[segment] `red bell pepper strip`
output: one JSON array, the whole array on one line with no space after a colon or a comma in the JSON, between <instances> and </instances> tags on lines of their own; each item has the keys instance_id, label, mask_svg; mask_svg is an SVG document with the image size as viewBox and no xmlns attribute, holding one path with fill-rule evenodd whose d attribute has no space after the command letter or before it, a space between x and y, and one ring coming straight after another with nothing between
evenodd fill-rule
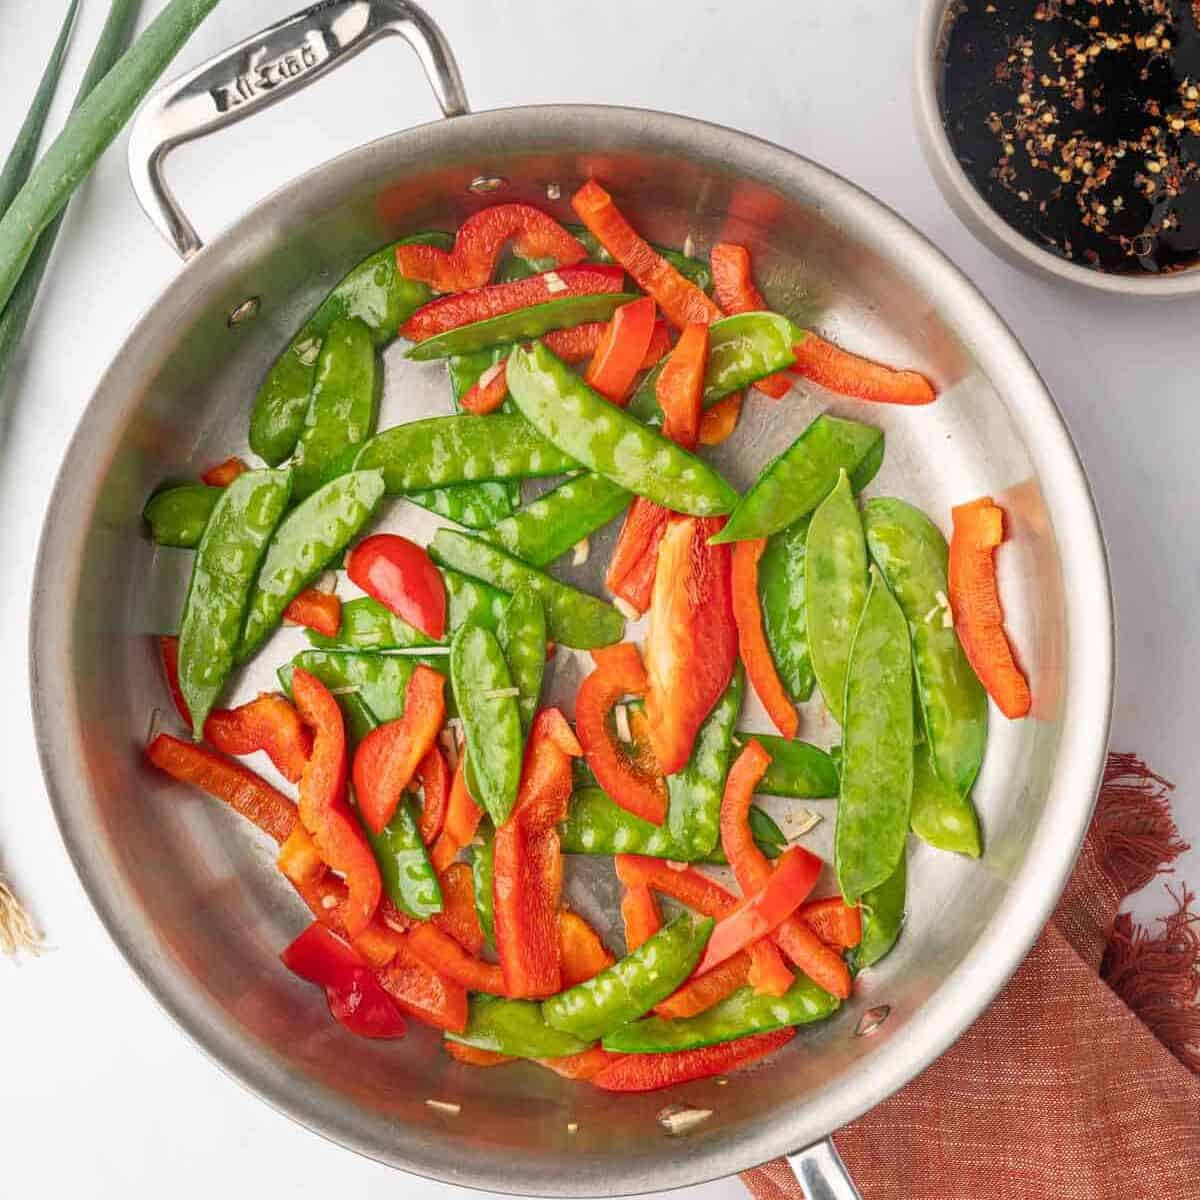
<instances>
[{"instance_id":1,"label":"red bell pepper strip","mask_svg":"<svg viewBox=\"0 0 1200 1200\"><path fill-rule=\"evenodd\" d=\"M406 1025L398 1006L380 984L367 961L321 923L314 922L282 952L281 959L294 974L325 989L330 1013L351 1032L368 1038L395 1038L404 1035Z\"/></svg>"},{"instance_id":2,"label":"red bell pepper strip","mask_svg":"<svg viewBox=\"0 0 1200 1200\"><path fill-rule=\"evenodd\" d=\"M313 749L299 782L299 819L312 836L325 863L345 876L351 898L346 918L347 931L352 940L367 926L379 905L383 888L377 863L366 836L347 800L347 756L343 720L336 700L317 678L299 667L293 671L292 692L301 717L314 731Z\"/></svg>"},{"instance_id":3,"label":"red bell pepper strip","mask_svg":"<svg viewBox=\"0 0 1200 1200\"><path fill-rule=\"evenodd\" d=\"M755 843L749 826L748 813L755 789L771 758L758 742L752 739L748 742L728 774L722 803L720 823L722 846L743 892L752 893L765 885L771 874L771 864ZM848 968L838 953L832 950L795 914L785 919L774 931L773 939L788 958L820 986L843 1000L850 995L851 983Z\"/></svg>"},{"instance_id":4,"label":"red bell pepper strip","mask_svg":"<svg viewBox=\"0 0 1200 1200\"><path fill-rule=\"evenodd\" d=\"M718 1003L749 983L751 960L749 954L743 950L704 975L694 974L669 997L655 1007L655 1014L667 1018L681 1019L697 1015Z\"/></svg>"},{"instance_id":5,"label":"red bell pepper strip","mask_svg":"<svg viewBox=\"0 0 1200 1200\"><path fill-rule=\"evenodd\" d=\"M636 496L633 500L627 513L611 557L605 579L605 587L632 607L640 615L649 607L652 597L659 547L667 522L668 511L644 497Z\"/></svg>"},{"instance_id":6,"label":"red bell pepper strip","mask_svg":"<svg viewBox=\"0 0 1200 1200\"><path fill-rule=\"evenodd\" d=\"M586 981L613 964L616 960L596 932L581 916L569 910L562 910L559 915L559 929L562 987L567 988Z\"/></svg>"},{"instance_id":7,"label":"red bell pepper strip","mask_svg":"<svg viewBox=\"0 0 1200 1200\"><path fill-rule=\"evenodd\" d=\"M936 398L936 392L928 380L918 372L910 370L899 371L843 350L810 332L794 348L796 362L788 369L834 392L868 401L905 405L921 405L932 403Z\"/></svg>"},{"instance_id":8,"label":"red bell pepper strip","mask_svg":"<svg viewBox=\"0 0 1200 1200\"><path fill-rule=\"evenodd\" d=\"M450 793L450 773L445 757L435 743L422 759L415 774L422 784L422 806L418 827L423 843L427 846L433 845L439 836L444 824Z\"/></svg>"},{"instance_id":9,"label":"red bell pepper strip","mask_svg":"<svg viewBox=\"0 0 1200 1200\"><path fill-rule=\"evenodd\" d=\"M821 860L803 848L795 845L783 854L761 887L748 896L715 925L696 973L703 974L770 933L797 909L813 888L821 870Z\"/></svg>"},{"instance_id":10,"label":"red bell pepper strip","mask_svg":"<svg viewBox=\"0 0 1200 1200\"><path fill-rule=\"evenodd\" d=\"M421 663L414 670L407 683L403 715L370 731L359 745L354 757L353 779L360 815L369 828L376 833L382 832L394 814L402 794L412 781L419 767L434 745L445 718L444 675Z\"/></svg>"},{"instance_id":11,"label":"red bell pepper strip","mask_svg":"<svg viewBox=\"0 0 1200 1200\"><path fill-rule=\"evenodd\" d=\"M251 770L200 745L165 734L158 734L146 749L146 756L151 763L180 781L192 784L217 799L221 800L281 844L288 838L296 822L296 807L292 801Z\"/></svg>"},{"instance_id":12,"label":"red bell pepper strip","mask_svg":"<svg viewBox=\"0 0 1200 1200\"><path fill-rule=\"evenodd\" d=\"M615 404L623 407L627 401L637 375L649 350L655 327L655 303L650 297L644 297L618 308L610 321L585 374L585 382L594 390Z\"/></svg>"},{"instance_id":13,"label":"red bell pepper strip","mask_svg":"<svg viewBox=\"0 0 1200 1200\"><path fill-rule=\"evenodd\" d=\"M328 869L306 829L297 821L291 832L282 844L277 859L277 865L284 876L299 887L314 884L324 876Z\"/></svg>"},{"instance_id":14,"label":"red bell pepper strip","mask_svg":"<svg viewBox=\"0 0 1200 1200\"><path fill-rule=\"evenodd\" d=\"M621 903L621 913L624 926L627 952L631 952L637 948L661 928L661 917L657 904L651 891L646 885L634 885L625 887Z\"/></svg>"},{"instance_id":15,"label":"red bell pepper strip","mask_svg":"<svg viewBox=\"0 0 1200 1200\"><path fill-rule=\"evenodd\" d=\"M679 329L692 322L709 323L723 315L715 303L698 287L682 275L640 236L616 207L610 195L594 180L588 180L572 198L572 205L582 222L601 243L613 258L658 305L667 319Z\"/></svg>"},{"instance_id":16,"label":"red bell pepper strip","mask_svg":"<svg viewBox=\"0 0 1200 1200\"><path fill-rule=\"evenodd\" d=\"M555 994L562 988L562 961L559 914L563 881L563 866L557 824L565 819L573 785L572 756L559 745L565 720L557 710L542 710L535 719L530 733L516 805L508 820L497 830L494 845L494 907L495 941L508 994L517 997L538 998Z\"/></svg>"},{"instance_id":17,"label":"red bell pepper strip","mask_svg":"<svg viewBox=\"0 0 1200 1200\"><path fill-rule=\"evenodd\" d=\"M455 940L470 954L478 956L484 946L484 935L479 920L474 900L474 887L471 867L465 863L456 862L448 866L439 876L443 907L442 912L434 915L431 919L436 926Z\"/></svg>"},{"instance_id":18,"label":"red bell pepper strip","mask_svg":"<svg viewBox=\"0 0 1200 1200\"><path fill-rule=\"evenodd\" d=\"M460 404L464 411L477 415L485 415L495 411L501 407L508 393L506 370L506 360L501 360L485 370L478 379L461 399Z\"/></svg>"},{"instance_id":19,"label":"red bell pepper strip","mask_svg":"<svg viewBox=\"0 0 1200 1200\"><path fill-rule=\"evenodd\" d=\"M712 250L710 257L716 301L725 313L731 315L747 312L766 311L769 307L753 281L749 252L744 246L732 243L718 243ZM758 381L754 385L757 390L775 399L781 398L790 388L790 382L785 374L779 373Z\"/></svg>"},{"instance_id":20,"label":"red bell pepper strip","mask_svg":"<svg viewBox=\"0 0 1200 1200\"><path fill-rule=\"evenodd\" d=\"M758 586L758 563L767 545L765 537L736 543L733 550L732 571L733 615L737 627L739 651L751 684L771 719L783 736L790 740L796 736L799 726L798 712L791 702L780 678L765 633Z\"/></svg>"},{"instance_id":21,"label":"red bell pepper strip","mask_svg":"<svg viewBox=\"0 0 1200 1200\"><path fill-rule=\"evenodd\" d=\"M311 629L325 637L335 637L339 629L341 604L335 593L323 592L315 588L308 588L301 592L289 602L283 613L284 621Z\"/></svg>"},{"instance_id":22,"label":"red bell pepper strip","mask_svg":"<svg viewBox=\"0 0 1200 1200\"><path fill-rule=\"evenodd\" d=\"M510 283L494 284L436 299L417 310L400 328L400 335L412 342L419 342L456 328L552 300L584 295L619 293L624 283L624 271L620 266L587 264L563 268Z\"/></svg>"},{"instance_id":23,"label":"red bell pepper strip","mask_svg":"<svg viewBox=\"0 0 1200 1200\"><path fill-rule=\"evenodd\" d=\"M458 1033L465 1032L468 1019L468 998L465 986L431 968L414 953L406 935L395 933L396 949L390 960L378 973L379 983L405 1012L415 1018L442 1030Z\"/></svg>"},{"instance_id":24,"label":"red bell pepper strip","mask_svg":"<svg viewBox=\"0 0 1200 1200\"><path fill-rule=\"evenodd\" d=\"M1007 718L1017 719L1028 715L1032 704L1028 682L1017 664L1005 629L993 554L1004 539L1004 512L989 496L952 508L953 529L949 552L949 599L955 627L969 662L983 686Z\"/></svg>"},{"instance_id":25,"label":"red bell pepper strip","mask_svg":"<svg viewBox=\"0 0 1200 1200\"><path fill-rule=\"evenodd\" d=\"M644 695L647 687L646 671L636 648L628 642L606 649L601 665L584 680L576 696L576 730L588 763L600 786L618 805L652 823L661 825L667 814L668 795L666 784L656 764L634 759L620 748L609 729L608 718L615 704L627 695Z\"/></svg>"},{"instance_id":26,"label":"red bell pepper strip","mask_svg":"<svg viewBox=\"0 0 1200 1200\"><path fill-rule=\"evenodd\" d=\"M795 1036L795 1028L787 1028L691 1050L663 1053L625 1054L613 1056L613 1061L592 1079L593 1085L610 1092L645 1092L711 1076L725 1074L756 1061L779 1049Z\"/></svg>"},{"instance_id":27,"label":"red bell pepper strip","mask_svg":"<svg viewBox=\"0 0 1200 1200\"><path fill-rule=\"evenodd\" d=\"M205 739L221 753L237 756L247 755L259 750L265 751L279 771L291 782L299 781L312 749L312 738L293 705L279 693L263 693L253 701L232 710L221 709L213 710L205 721Z\"/></svg>"},{"instance_id":28,"label":"red bell pepper strip","mask_svg":"<svg viewBox=\"0 0 1200 1200\"><path fill-rule=\"evenodd\" d=\"M425 922L415 927L407 936L409 947L418 958L439 974L462 985L469 990L502 996L507 995L501 967L483 960L467 952L455 939L432 923Z\"/></svg>"},{"instance_id":29,"label":"red bell pepper strip","mask_svg":"<svg viewBox=\"0 0 1200 1200\"><path fill-rule=\"evenodd\" d=\"M157 639L165 676L174 707L188 729L192 728L191 716L180 686L178 670L178 638L174 636L161 636Z\"/></svg>"},{"instance_id":30,"label":"red bell pepper strip","mask_svg":"<svg viewBox=\"0 0 1200 1200\"><path fill-rule=\"evenodd\" d=\"M406 538L393 534L375 534L356 544L345 562L349 579L385 607L431 639L442 640L446 627L446 595L442 577L425 549Z\"/></svg>"},{"instance_id":31,"label":"red bell pepper strip","mask_svg":"<svg viewBox=\"0 0 1200 1200\"><path fill-rule=\"evenodd\" d=\"M616 1057L598 1046L593 1047L572 1056L534 1060L540 1065L546 1067L562 1077L570 1080L583 1081L591 1080Z\"/></svg>"},{"instance_id":32,"label":"red bell pepper strip","mask_svg":"<svg viewBox=\"0 0 1200 1200\"><path fill-rule=\"evenodd\" d=\"M234 456L229 458L205 471L201 476L201 482L209 486L220 487L225 487L240 475L249 469L246 463L238 457Z\"/></svg>"},{"instance_id":33,"label":"red bell pepper strip","mask_svg":"<svg viewBox=\"0 0 1200 1200\"><path fill-rule=\"evenodd\" d=\"M704 382L709 350L708 325L692 323L685 327L675 347L670 354L656 383L656 396L664 414L663 434L688 450L694 450L698 439Z\"/></svg>"},{"instance_id":34,"label":"red bell pepper strip","mask_svg":"<svg viewBox=\"0 0 1200 1200\"><path fill-rule=\"evenodd\" d=\"M725 441L736 429L741 413L743 393L735 392L719 401L703 412L700 423L699 444L707 446L716 446Z\"/></svg>"},{"instance_id":35,"label":"red bell pepper strip","mask_svg":"<svg viewBox=\"0 0 1200 1200\"><path fill-rule=\"evenodd\" d=\"M817 935L827 945L838 951L860 945L862 934L861 910L856 906L847 906L841 896L832 896L809 901L799 907L798 915Z\"/></svg>"},{"instance_id":36,"label":"red bell pepper strip","mask_svg":"<svg viewBox=\"0 0 1200 1200\"><path fill-rule=\"evenodd\" d=\"M482 1068L489 1068L517 1061L509 1056L452 1040L446 1040L443 1044L446 1051L451 1058L464 1065Z\"/></svg>"},{"instance_id":37,"label":"red bell pepper strip","mask_svg":"<svg viewBox=\"0 0 1200 1200\"><path fill-rule=\"evenodd\" d=\"M466 781L466 755L464 750L460 755L453 779L442 831L434 845L431 855L431 861L436 871L441 871L452 862L461 848L471 842L474 837L483 814L480 807L471 796Z\"/></svg>"},{"instance_id":38,"label":"red bell pepper strip","mask_svg":"<svg viewBox=\"0 0 1200 1200\"><path fill-rule=\"evenodd\" d=\"M688 762L698 729L729 684L737 658L737 636L731 596L731 555L728 545L711 545L709 539L724 526L724 518L672 517L661 541L645 647L647 680L646 707L653 750L664 776L680 771Z\"/></svg>"},{"instance_id":39,"label":"red bell pepper strip","mask_svg":"<svg viewBox=\"0 0 1200 1200\"><path fill-rule=\"evenodd\" d=\"M459 292L485 285L490 280L504 246L511 240L517 253L525 258L551 258L559 267L582 262L587 256L587 249L552 217L528 204L510 203L491 206L467 218L458 228L453 249L448 251L432 245L404 244L396 246L397 265L402 275L428 284L436 291L443 293Z\"/></svg>"}]
</instances>

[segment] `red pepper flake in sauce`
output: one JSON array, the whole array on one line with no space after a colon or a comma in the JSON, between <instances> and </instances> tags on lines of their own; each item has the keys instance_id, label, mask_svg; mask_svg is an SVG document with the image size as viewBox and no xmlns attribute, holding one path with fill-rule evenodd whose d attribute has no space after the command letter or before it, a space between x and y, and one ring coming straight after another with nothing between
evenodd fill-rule
<instances>
[{"instance_id":1,"label":"red pepper flake in sauce","mask_svg":"<svg viewBox=\"0 0 1200 1200\"><path fill-rule=\"evenodd\" d=\"M1109 273L1165 272L1200 262L1200 0L1007 0L1002 6L987 0L961 0L954 11L946 52L941 114L957 158L980 193L1004 220L1033 242L1076 263Z\"/></svg>"}]
</instances>

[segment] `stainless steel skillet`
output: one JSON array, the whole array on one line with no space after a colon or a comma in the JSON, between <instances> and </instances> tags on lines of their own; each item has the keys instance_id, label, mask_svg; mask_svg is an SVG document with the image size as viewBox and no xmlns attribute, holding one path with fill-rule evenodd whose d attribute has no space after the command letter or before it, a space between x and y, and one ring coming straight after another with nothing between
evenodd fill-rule
<instances>
[{"instance_id":1,"label":"stainless steel skillet","mask_svg":"<svg viewBox=\"0 0 1200 1200\"><path fill-rule=\"evenodd\" d=\"M334 0L266 31L171 85L148 103L130 140L134 182L154 221L190 262L136 327L100 383L66 455L44 529L33 600L32 689L43 767L65 841L100 916L140 977L207 1054L270 1103L325 1136L379 1160L448 1182L533 1195L615 1195L695 1184L791 1152L819 1196L836 1164L823 1140L925 1068L981 1013L1027 950L1058 899L1086 827L1103 763L1112 691L1112 610L1103 546L1086 480L1058 411L1019 345L972 285L923 238L887 208L819 165L743 134L670 114L615 108L549 105L469 115L450 51L425 15L402 0ZM494 198L533 200L566 218L569 193L591 174L605 180L641 229L658 241L705 250L721 237L748 243L772 303L856 349L924 369L943 390L938 404L914 412L870 407L800 387L781 403L751 398L743 426L717 459L739 487L823 407L881 424L889 439L886 464L871 492L902 494L944 521L952 502L990 492L1009 509L1014 535L1001 560L1010 623L1037 696L1034 719L1010 725L997 715L976 796L986 827L987 855L977 864L913 847L908 925L896 952L861 978L857 995L831 1023L805 1031L780 1055L752 1072L651 1096L613 1097L526 1066L476 1072L448 1060L430 1030L384 1046L353 1040L330 1022L318 995L282 971L275 956L305 918L270 865L272 854L227 812L147 771L138 756L153 712L167 704L149 634L171 629L187 561L142 537L139 509L152 486L244 448L249 401L266 367L329 286L364 255L406 232L453 225ZM172 145L247 115L307 84L381 35L397 32L415 46L450 120L401 132L355 150L287 185L204 248L161 181L161 158ZM387 354L383 425L446 409L446 379L436 368L407 363L396 346ZM654 1115L672 1101L714 1110L684 1141L667 1137ZM285 631L238 683L239 694L255 692L299 643ZM581 902L604 908L604 878L598 870L580 872ZM595 588L606 548L566 575ZM864 1011L887 1004L891 1013L870 1037L856 1036ZM402 501L384 518L389 528L425 528ZM817 707L805 715L807 736L829 736ZM566 661L554 685L569 696L578 667Z\"/></svg>"}]
</instances>

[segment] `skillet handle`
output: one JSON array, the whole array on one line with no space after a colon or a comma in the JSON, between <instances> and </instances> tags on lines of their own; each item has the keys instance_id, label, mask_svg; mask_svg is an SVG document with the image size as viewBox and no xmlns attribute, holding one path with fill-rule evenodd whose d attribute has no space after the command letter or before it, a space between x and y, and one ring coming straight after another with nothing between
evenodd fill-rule
<instances>
[{"instance_id":1,"label":"skillet handle","mask_svg":"<svg viewBox=\"0 0 1200 1200\"><path fill-rule=\"evenodd\" d=\"M382 37L399 35L413 47L446 118L469 113L469 105L455 59L441 31L421 8L407 0L325 0L254 35L155 92L141 108L133 124L128 149L129 172L137 199L152 223L186 262L204 245L172 193L163 176L163 160L173 148L245 118L318 80Z\"/></svg>"},{"instance_id":2,"label":"skillet handle","mask_svg":"<svg viewBox=\"0 0 1200 1200\"><path fill-rule=\"evenodd\" d=\"M787 1156L787 1161L795 1175L806 1200L863 1200L831 1140L827 1138L820 1142Z\"/></svg>"}]
</instances>

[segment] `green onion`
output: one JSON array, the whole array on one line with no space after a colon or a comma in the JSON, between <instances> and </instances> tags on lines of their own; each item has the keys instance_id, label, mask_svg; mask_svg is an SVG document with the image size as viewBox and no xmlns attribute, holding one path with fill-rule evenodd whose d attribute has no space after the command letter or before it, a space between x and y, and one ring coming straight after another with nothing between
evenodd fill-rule
<instances>
[{"instance_id":1,"label":"green onion","mask_svg":"<svg viewBox=\"0 0 1200 1200\"><path fill-rule=\"evenodd\" d=\"M78 0L72 0L28 113L0 174L0 215L5 212L28 175L33 164L36 151L62 70L62 66L78 7Z\"/></svg>"},{"instance_id":2,"label":"green onion","mask_svg":"<svg viewBox=\"0 0 1200 1200\"><path fill-rule=\"evenodd\" d=\"M35 167L0 221L0 306L7 306L38 243L39 234L55 219L101 154L113 140L190 35L214 7L219 0L172 0L74 111L62 131ZM113 0L113 11L128 7L119 0Z\"/></svg>"}]
</instances>

